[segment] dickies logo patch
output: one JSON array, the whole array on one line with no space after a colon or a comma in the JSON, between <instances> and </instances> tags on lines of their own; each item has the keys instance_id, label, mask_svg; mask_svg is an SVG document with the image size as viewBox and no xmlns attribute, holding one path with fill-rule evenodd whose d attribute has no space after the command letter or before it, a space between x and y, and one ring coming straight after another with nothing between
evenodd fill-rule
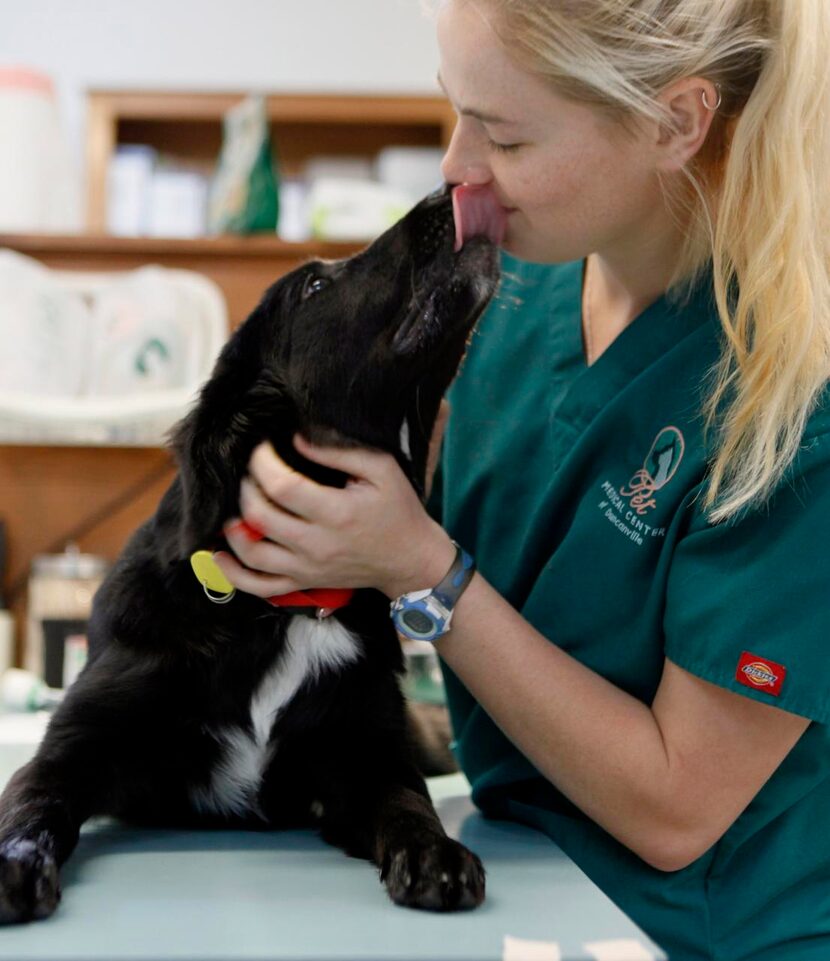
<instances>
[{"instance_id":1,"label":"dickies logo patch","mask_svg":"<svg viewBox=\"0 0 830 961\"><path fill-rule=\"evenodd\" d=\"M736 673L736 680L743 685L779 697L786 675L786 668L782 665L776 663L749 652L743 652L739 661Z\"/></svg>"}]
</instances>

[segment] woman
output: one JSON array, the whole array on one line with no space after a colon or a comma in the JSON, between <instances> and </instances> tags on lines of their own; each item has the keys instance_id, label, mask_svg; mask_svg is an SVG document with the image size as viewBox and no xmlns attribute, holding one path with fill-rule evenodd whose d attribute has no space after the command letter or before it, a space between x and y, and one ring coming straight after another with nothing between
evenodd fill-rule
<instances>
[{"instance_id":1,"label":"woman","mask_svg":"<svg viewBox=\"0 0 830 961\"><path fill-rule=\"evenodd\" d=\"M826 546L830 532L830 416L821 403L830 372L829 5L816 0L446 0L437 13L442 85L460 117L442 169L448 182L489 185L507 212L505 279L499 301L486 313L455 386L436 498L443 526L428 517L390 456L296 444L304 455L353 476L345 491L321 488L291 472L265 447L255 451L241 497L242 516L265 530L270 540L252 544L232 530L220 566L239 588L264 596L322 584L375 587L393 598L438 584L457 555L450 535L477 559L478 572L455 604L451 628L434 642L444 663L459 758L483 810L531 823L550 835L673 959L789 960L830 958L830 834L823 825L830 798L826 640L830 627Z\"/></svg>"}]
</instances>

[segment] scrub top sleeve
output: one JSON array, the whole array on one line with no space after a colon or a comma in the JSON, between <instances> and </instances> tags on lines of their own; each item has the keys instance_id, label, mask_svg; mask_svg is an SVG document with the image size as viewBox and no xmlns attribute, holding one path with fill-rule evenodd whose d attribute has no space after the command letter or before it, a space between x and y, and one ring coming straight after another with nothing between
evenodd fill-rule
<instances>
[{"instance_id":1,"label":"scrub top sleeve","mask_svg":"<svg viewBox=\"0 0 830 961\"><path fill-rule=\"evenodd\" d=\"M823 723L830 721L830 434L807 440L795 468L775 493L768 506L725 524L708 525L697 506L688 531L676 545L668 578L664 618L665 654L671 661L696 676L750 698Z\"/></svg>"}]
</instances>

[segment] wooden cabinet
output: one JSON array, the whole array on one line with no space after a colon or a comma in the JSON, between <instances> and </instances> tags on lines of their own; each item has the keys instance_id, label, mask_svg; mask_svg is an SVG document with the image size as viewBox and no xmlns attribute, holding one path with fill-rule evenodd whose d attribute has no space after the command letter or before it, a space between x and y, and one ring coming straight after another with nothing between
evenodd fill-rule
<instances>
[{"instance_id":1,"label":"wooden cabinet","mask_svg":"<svg viewBox=\"0 0 830 961\"><path fill-rule=\"evenodd\" d=\"M363 244L287 243L270 234L250 237L223 236L190 241L106 236L106 169L114 150L121 143L145 143L189 166L209 172L219 153L223 113L242 99L244 94L94 91L89 94L87 163L89 233L80 236L0 235L0 243L58 269L99 271L132 269L150 263L199 271L216 282L226 297L231 328L237 326L253 308L268 285L300 263L314 257L338 258L354 252ZM84 550L114 559L132 530L152 513L174 470L166 451L146 448L39 447L0 446L0 515L7 522L9 549L5 588L13 588L12 606L21 629L25 608L25 581L33 555L61 550L71 538ZM454 125L454 114L443 96L274 95L267 97L268 114L281 168L288 177L298 174L306 160L315 155L372 155L387 145L446 146Z\"/></svg>"}]
</instances>

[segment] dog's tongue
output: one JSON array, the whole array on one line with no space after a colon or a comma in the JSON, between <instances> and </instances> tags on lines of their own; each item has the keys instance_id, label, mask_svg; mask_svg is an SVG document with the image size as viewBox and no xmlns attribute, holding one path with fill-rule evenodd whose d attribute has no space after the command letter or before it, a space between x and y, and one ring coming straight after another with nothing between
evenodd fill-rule
<instances>
[{"instance_id":1,"label":"dog's tongue","mask_svg":"<svg viewBox=\"0 0 830 961\"><path fill-rule=\"evenodd\" d=\"M455 252L459 251L467 240L480 235L488 237L492 243L498 246L502 243L506 228L506 213L490 187L463 184L452 188L453 211L455 224Z\"/></svg>"}]
</instances>

